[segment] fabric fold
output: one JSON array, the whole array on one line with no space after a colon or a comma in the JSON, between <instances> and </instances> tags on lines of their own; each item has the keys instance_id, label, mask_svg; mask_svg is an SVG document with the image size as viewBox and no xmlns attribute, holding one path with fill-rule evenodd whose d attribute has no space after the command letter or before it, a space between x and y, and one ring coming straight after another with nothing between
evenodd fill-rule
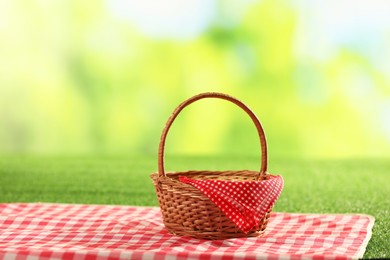
<instances>
[{"instance_id":1,"label":"fabric fold","mask_svg":"<svg viewBox=\"0 0 390 260\"><path fill-rule=\"evenodd\" d=\"M280 175L274 176L272 174L268 180L254 181L211 180L200 180L189 178L185 176L180 176L179 180L184 183L190 184L199 190L211 200L229 219L237 225L237 227L245 233L248 233L251 229L260 225L261 221L270 208L273 206L279 197L282 191L284 183L283 179Z\"/></svg>"}]
</instances>

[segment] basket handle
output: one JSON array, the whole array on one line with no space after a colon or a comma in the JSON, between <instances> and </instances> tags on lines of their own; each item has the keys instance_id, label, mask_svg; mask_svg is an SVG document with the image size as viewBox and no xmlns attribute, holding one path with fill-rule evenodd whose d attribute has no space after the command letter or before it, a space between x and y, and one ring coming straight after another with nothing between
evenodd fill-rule
<instances>
[{"instance_id":1,"label":"basket handle","mask_svg":"<svg viewBox=\"0 0 390 260\"><path fill-rule=\"evenodd\" d=\"M245 104L233 97L222 93L212 92L206 92L194 96L181 103L173 112L169 118L162 133L159 146L158 157L158 166L159 176L165 176L164 163L164 153L166 137L171 126L174 121L178 115L185 107L198 100L206 98L217 98L226 100L231 102L235 104L244 110L251 118L256 127L260 141L261 149L261 167L257 179L261 176L265 174L267 169L267 148L265 135L264 130L259 120L256 116Z\"/></svg>"}]
</instances>

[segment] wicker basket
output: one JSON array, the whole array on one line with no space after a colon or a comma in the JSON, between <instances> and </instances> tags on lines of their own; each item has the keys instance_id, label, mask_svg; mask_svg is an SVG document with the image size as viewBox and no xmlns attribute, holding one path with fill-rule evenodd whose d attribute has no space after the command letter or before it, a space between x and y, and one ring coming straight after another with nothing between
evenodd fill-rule
<instances>
[{"instance_id":1,"label":"wicker basket","mask_svg":"<svg viewBox=\"0 0 390 260\"><path fill-rule=\"evenodd\" d=\"M164 224L171 234L206 239L224 239L231 238L261 236L264 232L271 214L272 208L266 213L259 226L254 228L249 232L245 234L207 197L197 189L191 185L183 183L178 180L179 176L186 176L195 179L211 179L243 181L254 180L263 180L268 179L270 175L266 172L267 168L267 149L264 131L256 115L244 104L240 101L230 96L220 93L202 93L191 98L185 101L178 106L168 120L162 134L159 147L158 160L158 172L151 174L162 213ZM194 102L206 98L217 98L229 101L237 105L245 111L251 118L257 129L260 141L261 149L261 168L259 172L246 170L240 171L197 171L175 172L165 172L164 167L164 151L166 136L173 122L178 115L185 107Z\"/></svg>"}]
</instances>

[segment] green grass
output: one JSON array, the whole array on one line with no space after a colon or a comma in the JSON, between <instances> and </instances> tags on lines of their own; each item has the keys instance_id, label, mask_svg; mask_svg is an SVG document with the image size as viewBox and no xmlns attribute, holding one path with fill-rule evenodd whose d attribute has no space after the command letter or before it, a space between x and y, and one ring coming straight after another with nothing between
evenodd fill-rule
<instances>
[{"instance_id":1,"label":"green grass","mask_svg":"<svg viewBox=\"0 0 390 260\"><path fill-rule=\"evenodd\" d=\"M100 156L80 157L65 156L61 157L17 156L1 156L0 161L0 202L47 202L157 206L154 188L149 178L150 173L157 169L156 158L151 156L107 157ZM274 159L269 162L269 172L276 174L282 174L285 180L285 188L274 210L286 212L319 213L361 213L373 215L376 219L373 231L373 235L368 245L364 258L390 258L390 160L380 159L335 160L319 161L288 159ZM167 169L176 171L192 169L208 169L213 170L236 169L257 169L259 164L258 159L254 157L221 157L217 158L199 157L181 157L167 156Z\"/></svg>"}]
</instances>

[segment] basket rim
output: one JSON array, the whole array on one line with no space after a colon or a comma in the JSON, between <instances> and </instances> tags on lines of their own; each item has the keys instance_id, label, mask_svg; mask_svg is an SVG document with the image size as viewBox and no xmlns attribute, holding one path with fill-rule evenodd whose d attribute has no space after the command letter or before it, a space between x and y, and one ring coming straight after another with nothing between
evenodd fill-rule
<instances>
[{"instance_id":1,"label":"basket rim","mask_svg":"<svg viewBox=\"0 0 390 260\"><path fill-rule=\"evenodd\" d=\"M175 171L165 171L164 173L167 175L171 175L176 174L174 175L181 173L185 174L200 173L214 173L218 174L223 173L246 173L250 172L251 173L258 174L258 171L254 170L248 170L244 169L246 170L193 170ZM154 172L150 173L152 174L159 174L158 170ZM272 174L267 171L265 173L265 174L269 175ZM160 176L163 177L165 176ZM254 177L256 177L255 175Z\"/></svg>"},{"instance_id":2,"label":"basket rim","mask_svg":"<svg viewBox=\"0 0 390 260\"><path fill-rule=\"evenodd\" d=\"M259 180L256 175L259 172L252 170L233 170L221 171L199 170L189 170L185 171L169 171L165 172L165 175L161 176L158 171L150 174L150 178L161 181L164 180L170 180L170 181L183 183L178 180L180 176L190 177L197 176L203 176L207 178L204 179L208 179L207 177L218 177L220 176L219 180L223 180L224 176L232 178L228 181L240 181L240 182L249 181L261 181L266 180L276 175L266 172L262 176ZM246 177L251 179L246 180L238 178L235 180L234 177ZM209 178L212 179L214 178Z\"/></svg>"}]
</instances>

